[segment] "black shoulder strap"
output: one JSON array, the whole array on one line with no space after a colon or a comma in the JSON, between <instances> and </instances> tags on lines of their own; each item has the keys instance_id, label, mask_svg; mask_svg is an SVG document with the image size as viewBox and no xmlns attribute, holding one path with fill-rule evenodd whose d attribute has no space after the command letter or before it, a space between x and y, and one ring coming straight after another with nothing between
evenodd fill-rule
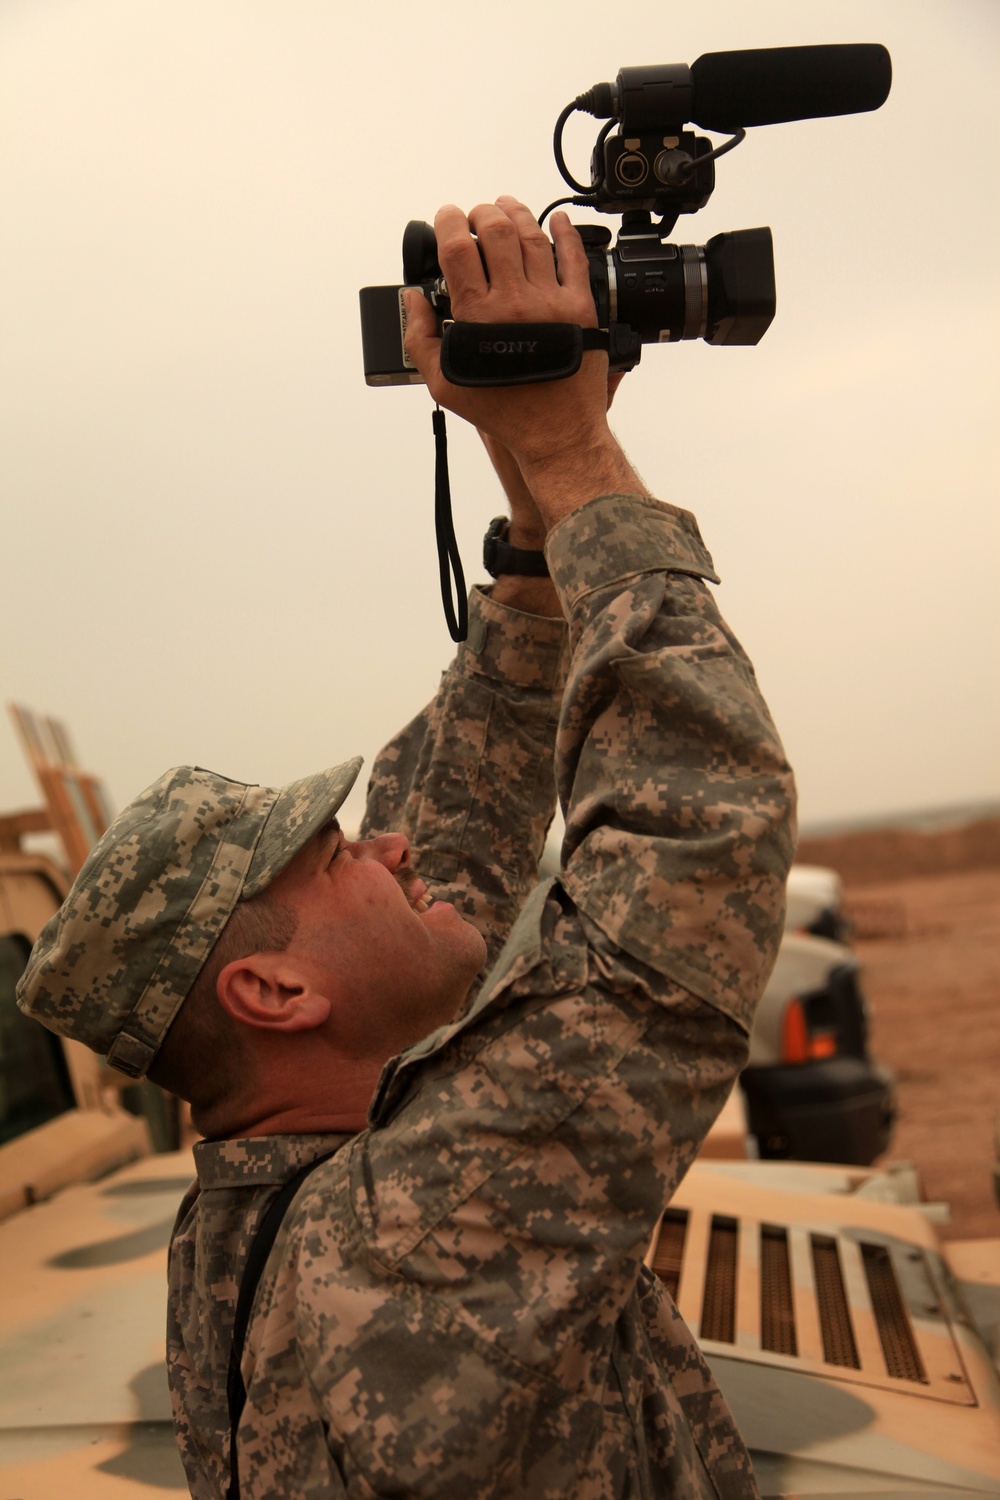
<instances>
[{"instance_id":1,"label":"black shoulder strap","mask_svg":"<svg viewBox=\"0 0 1000 1500\"><path fill-rule=\"evenodd\" d=\"M337 1153L335 1149L320 1156L300 1169L281 1189L268 1206L251 1245L239 1292L234 1322L227 1383L228 1408L230 1421L230 1482L226 1500L239 1500L239 1486L237 1452L237 1431L247 1395L241 1371L242 1358L253 1305L258 1285L283 1217L305 1178L316 1168Z\"/></svg>"}]
</instances>

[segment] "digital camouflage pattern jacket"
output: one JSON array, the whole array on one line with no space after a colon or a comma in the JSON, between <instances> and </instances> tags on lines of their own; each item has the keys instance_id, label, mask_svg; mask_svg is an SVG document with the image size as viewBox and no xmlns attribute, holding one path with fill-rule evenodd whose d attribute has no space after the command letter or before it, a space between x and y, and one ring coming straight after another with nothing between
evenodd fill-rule
<instances>
[{"instance_id":1,"label":"digital camouflage pattern jacket","mask_svg":"<svg viewBox=\"0 0 1000 1500\"><path fill-rule=\"evenodd\" d=\"M525 616L475 592L470 631L431 704L377 759L363 832L400 828L410 836L420 874L488 933L491 968L462 1016L385 1067L367 1128L308 1178L284 1221L259 1289L243 1364L248 1398L238 1437L243 1500L402 1496L431 1500L581 1500L756 1495L747 1453L696 1344L661 1285L642 1265L653 1227L745 1063L752 1014L777 952L792 839L792 778L748 660L722 621L703 581L715 575L693 520L685 511L633 496L599 496L554 529L546 550L570 626ZM168 1356L178 1436L193 1496L223 1497L227 1481L226 1371L233 1311L248 1244L269 1197L302 1164L339 1143L335 1136L297 1136L198 1144L198 1181L180 1208L171 1251ZM567 827L560 880L536 884L538 861L553 805L553 748Z\"/></svg>"}]
</instances>

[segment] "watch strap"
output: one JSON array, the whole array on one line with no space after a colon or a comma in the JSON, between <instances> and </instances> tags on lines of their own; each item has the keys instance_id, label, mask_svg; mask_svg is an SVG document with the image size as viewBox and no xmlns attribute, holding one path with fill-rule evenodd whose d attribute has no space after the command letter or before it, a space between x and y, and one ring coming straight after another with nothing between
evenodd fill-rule
<instances>
[{"instance_id":1,"label":"watch strap","mask_svg":"<svg viewBox=\"0 0 1000 1500\"><path fill-rule=\"evenodd\" d=\"M483 549L483 562L487 572L494 578L510 574L539 577L550 576L544 551L518 548L508 542L509 519L502 515L491 522L484 538Z\"/></svg>"}]
</instances>

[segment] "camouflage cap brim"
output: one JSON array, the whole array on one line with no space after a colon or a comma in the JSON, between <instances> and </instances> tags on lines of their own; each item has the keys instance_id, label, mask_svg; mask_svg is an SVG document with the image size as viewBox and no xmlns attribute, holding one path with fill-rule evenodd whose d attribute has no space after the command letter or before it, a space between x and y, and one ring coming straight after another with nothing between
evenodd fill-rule
<instances>
[{"instance_id":1,"label":"camouflage cap brim","mask_svg":"<svg viewBox=\"0 0 1000 1500\"><path fill-rule=\"evenodd\" d=\"M356 757L331 769L289 784L279 790L255 849L241 894L241 899L250 899L264 889L292 859L295 855L338 811L353 786L362 765L362 757Z\"/></svg>"}]
</instances>

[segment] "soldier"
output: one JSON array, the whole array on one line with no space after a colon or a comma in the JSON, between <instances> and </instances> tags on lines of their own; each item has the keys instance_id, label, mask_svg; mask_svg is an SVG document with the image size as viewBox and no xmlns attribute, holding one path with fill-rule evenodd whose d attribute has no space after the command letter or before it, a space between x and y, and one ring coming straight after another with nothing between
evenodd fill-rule
<instances>
[{"instance_id":1,"label":"soldier","mask_svg":"<svg viewBox=\"0 0 1000 1500\"><path fill-rule=\"evenodd\" d=\"M431 703L377 758L360 839L347 839L334 816L358 773L357 759L282 789L248 787L190 767L166 775L116 820L37 946L20 990L25 1010L186 1097L206 1138L195 1147L198 1178L178 1212L170 1253L168 1363L178 1440L193 1496L224 1497L236 1466L243 1500L392 1495L454 1500L756 1495L749 1458L695 1342L643 1260L655 1223L745 1064L752 1013L776 955L792 841L792 779L749 663L704 586L716 576L691 514L651 498L607 427L606 356L592 352L573 379L526 387L460 391L441 379L435 318L418 294L410 298L407 346L435 398L481 428L512 503L507 568L543 546L550 577L504 572L490 591L473 590L468 633ZM525 206L504 197L471 213L442 209L435 227L456 316L472 321L596 321L583 249L565 214L551 221L559 258ZM280 1188L312 1165L283 1218L256 1295L241 1367L247 1400L232 1444L225 1390L237 1299L252 1239ZM554 802L553 763L567 827L559 879L535 883Z\"/></svg>"}]
</instances>

